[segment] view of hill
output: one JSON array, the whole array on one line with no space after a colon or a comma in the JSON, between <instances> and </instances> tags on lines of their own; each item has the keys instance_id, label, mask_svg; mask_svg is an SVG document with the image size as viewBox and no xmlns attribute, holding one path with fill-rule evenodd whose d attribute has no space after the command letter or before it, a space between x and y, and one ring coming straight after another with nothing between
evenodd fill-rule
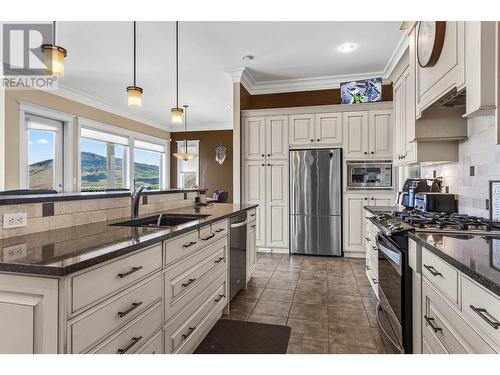
<instances>
[{"instance_id":1,"label":"view of hill","mask_svg":"<svg viewBox=\"0 0 500 375\"><path fill-rule=\"evenodd\" d=\"M88 152L81 152L81 166L82 190L102 190L106 188L107 180L107 162L106 157ZM53 184L52 180L53 172L52 173L53 159L32 163L29 167L30 188L51 188ZM159 188L159 167L155 165L151 165L142 163L135 163L134 168L135 176L137 184L150 184L153 189ZM115 187L123 187L122 174L122 159L115 159L115 166L114 170L116 183Z\"/></svg>"}]
</instances>

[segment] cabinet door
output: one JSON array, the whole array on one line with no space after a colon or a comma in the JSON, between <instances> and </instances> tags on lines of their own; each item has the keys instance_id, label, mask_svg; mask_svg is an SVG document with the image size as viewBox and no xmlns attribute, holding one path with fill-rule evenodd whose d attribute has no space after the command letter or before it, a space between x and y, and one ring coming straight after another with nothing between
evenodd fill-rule
<instances>
[{"instance_id":1,"label":"cabinet door","mask_svg":"<svg viewBox=\"0 0 500 375\"><path fill-rule=\"evenodd\" d=\"M364 218L364 205L367 205L368 199L368 195L358 194L345 194L344 236L344 252L364 252L364 232L363 228Z\"/></svg>"},{"instance_id":2,"label":"cabinet door","mask_svg":"<svg viewBox=\"0 0 500 375\"><path fill-rule=\"evenodd\" d=\"M266 164L262 161L249 161L244 163L244 174L243 178L244 182L243 197L245 203L259 204L256 208L256 246L265 246L265 232L266 224L265 209L266 201L265 197L266 191Z\"/></svg>"},{"instance_id":3,"label":"cabinet door","mask_svg":"<svg viewBox=\"0 0 500 375\"><path fill-rule=\"evenodd\" d=\"M244 119L244 158L247 160L256 160L265 158L266 136L266 126L264 117L250 117Z\"/></svg>"},{"instance_id":4,"label":"cabinet door","mask_svg":"<svg viewBox=\"0 0 500 375\"><path fill-rule=\"evenodd\" d=\"M392 206L394 200L392 192L391 194L370 194L369 199L369 205L374 206Z\"/></svg>"},{"instance_id":5,"label":"cabinet door","mask_svg":"<svg viewBox=\"0 0 500 375\"><path fill-rule=\"evenodd\" d=\"M368 112L364 111L358 112L345 112L343 115L344 141L344 150L348 158L368 158Z\"/></svg>"},{"instance_id":6,"label":"cabinet door","mask_svg":"<svg viewBox=\"0 0 500 375\"><path fill-rule=\"evenodd\" d=\"M266 156L268 160L277 159L288 159L288 116L273 116L271 117L266 117Z\"/></svg>"},{"instance_id":7,"label":"cabinet door","mask_svg":"<svg viewBox=\"0 0 500 375\"><path fill-rule=\"evenodd\" d=\"M392 111L390 110L369 111L369 130L368 134L369 144L369 156L372 158L392 158L392 145L393 141L392 130L392 123L391 119Z\"/></svg>"},{"instance_id":8,"label":"cabinet door","mask_svg":"<svg viewBox=\"0 0 500 375\"><path fill-rule=\"evenodd\" d=\"M0 354L58 354L58 281L54 279L39 278L13 275L0 275Z\"/></svg>"},{"instance_id":9,"label":"cabinet door","mask_svg":"<svg viewBox=\"0 0 500 375\"><path fill-rule=\"evenodd\" d=\"M396 81L393 87L393 110L394 132L394 138L393 156L394 166L398 166L403 164L401 157L403 153L404 131L404 94L403 77L400 77L400 79Z\"/></svg>"},{"instance_id":10,"label":"cabinet door","mask_svg":"<svg viewBox=\"0 0 500 375\"><path fill-rule=\"evenodd\" d=\"M314 115L304 114L306 115L294 115L290 116L289 135L289 145L309 145L314 143Z\"/></svg>"},{"instance_id":11,"label":"cabinet door","mask_svg":"<svg viewBox=\"0 0 500 375\"><path fill-rule=\"evenodd\" d=\"M326 145L342 145L342 113L325 113L323 114L315 114L315 124L314 139L317 144Z\"/></svg>"},{"instance_id":12,"label":"cabinet door","mask_svg":"<svg viewBox=\"0 0 500 375\"><path fill-rule=\"evenodd\" d=\"M247 268L246 277L248 283L255 269L256 263L256 222L252 222L248 227L247 236Z\"/></svg>"},{"instance_id":13,"label":"cabinet door","mask_svg":"<svg viewBox=\"0 0 500 375\"><path fill-rule=\"evenodd\" d=\"M266 229L266 246L271 247L285 248L288 247L288 165L287 161L273 161L267 164L266 179L266 208L267 212L266 219L267 224Z\"/></svg>"}]
</instances>

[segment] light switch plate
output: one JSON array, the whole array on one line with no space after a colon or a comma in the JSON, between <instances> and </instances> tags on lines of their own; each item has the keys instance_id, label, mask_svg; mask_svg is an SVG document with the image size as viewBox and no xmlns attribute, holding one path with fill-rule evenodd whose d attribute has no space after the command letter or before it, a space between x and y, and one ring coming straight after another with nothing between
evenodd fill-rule
<instances>
[{"instance_id":1,"label":"light switch plate","mask_svg":"<svg viewBox=\"0 0 500 375\"><path fill-rule=\"evenodd\" d=\"M26 227L27 225L27 213L5 213L3 216L3 227L4 229L8 229L22 227Z\"/></svg>"}]
</instances>

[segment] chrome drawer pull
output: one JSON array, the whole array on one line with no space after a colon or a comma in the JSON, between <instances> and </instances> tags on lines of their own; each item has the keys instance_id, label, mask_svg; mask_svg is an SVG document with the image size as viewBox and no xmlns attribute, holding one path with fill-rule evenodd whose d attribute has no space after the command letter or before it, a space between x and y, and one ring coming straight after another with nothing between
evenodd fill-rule
<instances>
[{"instance_id":1,"label":"chrome drawer pull","mask_svg":"<svg viewBox=\"0 0 500 375\"><path fill-rule=\"evenodd\" d=\"M423 266L434 276L444 276L441 273L436 270L433 266L429 266L424 264Z\"/></svg>"},{"instance_id":2,"label":"chrome drawer pull","mask_svg":"<svg viewBox=\"0 0 500 375\"><path fill-rule=\"evenodd\" d=\"M213 301L218 302L226 296L223 294L221 294Z\"/></svg>"},{"instance_id":3,"label":"chrome drawer pull","mask_svg":"<svg viewBox=\"0 0 500 375\"><path fill-rule=\"evenodd\" d=\"M498 329L500 326L500 322L491 320L485 315L483 314L488 314L487 310L483 308L476 308L475 306L471 305L469 307L484 320L491 326L495 329Z\"/></svg>"},{"instance_id":4,"label":"chrome drawer pull","mask_svg":"<svg viewBox=\"0 0 500 375\"><path fill-rule=\"evenodd\" d=\"M214 261L216 264L220 263L223 259L224 261L224 257L221 257Z\"/></svg>"},{"instance_id":5,"label":"chrome drawer pull","mask_svg":"<svg viewBox=\"0 0 500 375\"><path fill-rule=\"evenodd\" d=\"M183 340L186 340L192 333L195 329L197 327L189 327L188 332L187 334L183 334L182 337Z\"/></svg>"},{"instance_id":6,"label":"chrome drawer pull","mask_svg":"<svg viewBox=\"0 0 500 375\"><path fill-rule=\"evenodd\" d=\"M369 237L365 237L365 239L367 242L371 242L371 239Z\"/></svg>"},{"instance_id":7,"label":"chrome drawer pull","mask_svg":"<svg viewBox=\"0 0 500 375\"><path fill-rule=\"evenodd\" d=\"M124 354L128 352L133 346L141 340L143 336L138 336L140 337L133 337L131 343L128 345L123 349L119 349L117 350L117 354Z\"/></svg>"},{"instance_id":8,"label":"chrome drawer pull","mask_svg":"<svg viewBox=\"0 0 500 375\"><path fill-rule=\"evenodd\" d=\"M220 228L214 231L217 233L219 233L225 230L224 228Z\"/></svg>"},{"instance_id":9,"label":"chrome drawer pull","mask_svg":"<svg viewBox=\"0 0 500 375\"><path fill-rule=\"evenodd\" d=\"M141 305L142 305L142 301L136 303L132 303L131 307L125 311L123 312L118 312L118 316L121 318L125 316L134 310Z\"/></svg>"},{"instance_id":10,"label":"chrome drawer pull","mask_svg":"<svg viewBox=\"0 0 500 375\"><path fill-rule=\"evenodd\" d=\"M436 319L432 318L428 317L429 316L424 315L424 317L427 322L434 332L437 333L438 331L442 331L442 328L438 327L437 328L434 324L434 320Z\"/></svg>"},{"instance_id":11,"label":"chrome drawer pull","mask_svg":"<svg viewBox=\"0 0 500 375\"><path fill-rule=\"evenodd\" d=\"M118 274L119 279L120 278L123 278L140 270L144 267L141 266L137 266L139 267L134 267L129 271L125 273L122 273Z\"/></svg>"},{"instance_id":12,"label":"chrome drawer pull","mask_svg":"<svg viewBox=\"0 0 500 375\"><path fill-rule=\"evenodd\" d=\"M365 266L366 271L367 270L370 270L370 267L369 266Z\"/></svg>"},{"instance_id":13,"label":"chrome drawer pull","mask_svg":"<svg viewBox=\"0 0 500 375\"><path fill-rule=\"evenodd\" d=\"M197 242L192 241L187 244L184 244L183 247L186 248L190 247L196 244Z\"/></svg>"},{"instance_id":14,"label":"chrome drawer pull","mask_svg":"<svg viewBox=\"0 0 500 375\"><path fill-rule=\"evenodd\" d=\"M215 235L215 233L213 233L208 236L204 238L200 238L204 241L206 241L214 237Z\"/></svg>"},{"instance_id":15,"label":"chrome drawer pull","mask_svg":"<svg viewBox=\"0 0 500 375\"><path fill-rule=\"evenodd\" d=\"M256 227L255 223L254 225L251 225L252 228L255 228Z\"/></svg>"},{"instance_id":16,"label":"chrome drawer pull","mask_svg":"<svg viewBox=\"0 0 500 375\"><path fill-rule=\"evenodd\" d=\"M372 278L372 280L374 284L378 284L378 281L374 278Z\"/></svg>"},{"instance_id":17,"label":"chrome drawer pull","mask_svg":"<svg viewBox=\"0 0 500 375\"><path fill-rule=\"evenodd\" d=\"M378 252L378 247L376 246L372 246L372 248L373 250Z\"/></svg>"},{"instance_id":18,"label":"chrome drawer pull","mask_svg":"<svg viewBox=\"0 0 500 375\"><path fill-rule=\"evenodd\" d=\"M192 283L197 279L195 278L191 278L193 279L189 279L187 283L183 283L182 286L182 287L186 287Z\"/></svg>"}]
</instances>

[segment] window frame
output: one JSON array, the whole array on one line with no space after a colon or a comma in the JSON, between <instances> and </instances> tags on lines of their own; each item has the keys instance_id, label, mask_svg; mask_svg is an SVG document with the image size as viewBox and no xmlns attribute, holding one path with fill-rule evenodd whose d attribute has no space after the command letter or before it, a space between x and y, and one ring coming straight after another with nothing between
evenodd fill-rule
<instances>
[{"instance_id":1,"label":"window frame","mask_svg":"<svg viewBox=\"0 0 500 375\"><path fill-rule=\"evenodd\" d=\"M197 157L196 170L196 185L200 186L200 161L199 152L200 144L200 140L187 140L188 145L188 147L190 142L196 143L196 153ZM176 172L177 176L176 175L177 184L178 188L184 188L182 182L182 180L180 172L180 166L182 162L185 162L183 160L179 159L177 159L177 168ZM180 152L179 145L180 144L185 142L185 140L177 140L176 143L178 152Z\"/></svg>"},{"instance_id":2,"label":"window frame","mask_svg":"<svg viewBox=\"0 0 500 375\"><path fill-rule=\"evenodd\" d=\"M166 140L140 133L82 117L78 117L78 135L77 166L78 164L77 187L78 191L81 191L81 152L80 148L81 134L82 127L127 138L128 138L128 163L126 173L126 184L124 180L124 188L130 189L133 188L134 178L134 161L135 140L147 142L163 147L164 151L161 158L160 173L160 190L169 188L169 179L165 177L169 175L169 163L166 163L166 155L168 155L170 151L170 139Z\"/></svg>"},{"instance_id":3,"label":"window frame","mask_svg":"<svg viewBox=\"0 0 500 375\"><path fill-rule=\"evenodd\" d=\"M54 182L54 190L61 192L69 192L73 191L72 177L73 175L72 153L73 145L73 123L74 119L73 115L28 103L20 102L19 105L19 189L25 189L29 188L29 160L28 156L29 150L29 129L28 120L30 116L39 118L41 122L57 122L61 129L56 133L57 143L54 156L54 167L56 170ZM64 162L69 160L71 162ZM57 185L60 185L58 189Z\"/></svg>"}]
</instances>

